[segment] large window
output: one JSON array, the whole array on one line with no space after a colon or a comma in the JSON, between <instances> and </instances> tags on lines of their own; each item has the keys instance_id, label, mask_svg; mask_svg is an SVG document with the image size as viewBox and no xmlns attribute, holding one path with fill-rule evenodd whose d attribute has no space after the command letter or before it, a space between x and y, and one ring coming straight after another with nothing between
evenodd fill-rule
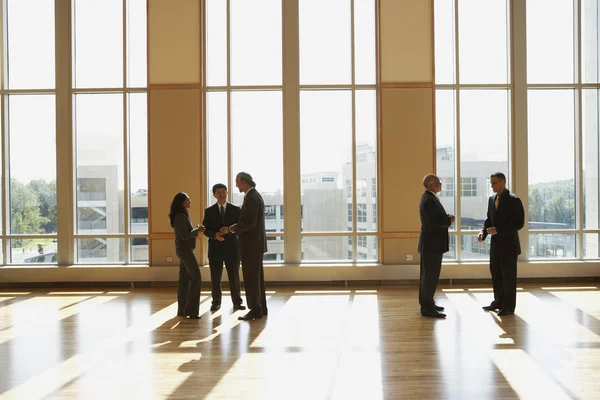
<instances>
[{"instance_id":1,"label":"large window","mask_svg":"<svg viewBox=\"0 0 600 400\"><path fill-rule=\"evenodd\" d=\"M111 0L100 3L83 0L72 0L72 34L74 39L72 48L73 134L75 139L76 191L75 217L76 221L75 241L76 245L75 260L79 263L114 263L149 262L147 239L148 229L147 213L148 205L147 163L146 25L146 0Z\"/></svg>"},{"instance_id":2,"label":"large window","mask_svg":"<svg viewBox=\"0 0 600 400\"><path fill-rule=\"evenodd\" d=\"M483 2L472 0L435 0L436 106L436 158L437 171L442 183L441 201L447 212L458 216L452 227L451 251L444 256L449 259L468 260L488 258L487 246L478 245L474 235L480 230L486 217L488 192L484 186L493 172L503 172L509 177L509 153L511 94L509 0Z\"/></svg>"},{"instance_id":3,"label":"large window","mask_svg":"<svg viewBox=\"0 0 600 400\"><path fill-rule=\"evenodd\" d=\"M146 0L109 0L101 3L77 0L68 3L49 0L5 0L2 24L2 54L6 62L2 63L1 120L5 140L2 168L7 190L3 199L9 212L2 220L2 264L57 263L60 258L77 263L111 263L148 262L147 230L148 210L147 198L146 59ZM61 203L63 212L71 208L72 218L64 215L60 220L66 228L73 221L75 237L60 237L57 212ZM65 43L56 46L55 32L70 34L72 40L71 53ZM72 31L68 32L69 26L56 23L72 17ZM70 169L57 172L60 163ZM73 150L64 144L73 141ZM74 94L70 100L64 93Z\"/></svg>"},{"instance_id":4,"label":"large window","mask_svg":"<svg viewBox=\"0 0 600 400\"><path fill-rule=\"evenodd\" d=\"M332 1L300 0L297 9L285 6L283 0L268 0L260 2L207 0L205 4L206 81L207 195L208 204L214 203L211 187L218 182L228 184L232 201L239 206L243 201L234 184L236 174L244 170L252 175L265 201L266 210L281 210L270 214L266 222L269 240L266 261L349 261L378 259L375 245L359 254L357 246L375 243L377 228L377 188L375 37L375 0ZM287 207L284 216L283 203L287 190L297 194L300 187L299 197L285 200L301 204L299 208ZM290 254L284 255L285 242L300 250L298 258ZM300 229L289 231L286 218L301 222L291 225ZM282 155L291 149L298 152L287 158ZM299 25L282 23L286 16ZM292 51L297 57L283 57ZM282 37L298 39L283 42ZM356 240L359 230L362 240Z\"/></svg>"},{"instance_id":5,"label":"large window","mask_svg":"<svg viewBox=\"0 0 600 400\"><path fill-rule=\"evenodd\" d=\"M531 0L521 3L500 0L481 2L473 0L435 0L436 109L437 165L443 184L441 200L449 213L455 212L458 218L452 233L455 247L446 257L461 260L486 259L490 244L477 242L475 236L485 218L487 199L492 193L489 187L489 175L499 170L507 175L509 188L523 199L526 206L527 224L521 232L523 256L530 259L578 259L599 257L600 220L598 212L600 180L599 144L600 86L599 30L600 8L597 0ZM519 187L511 187L511 177ZM461 182L460 190L452 182Z\"/></svg>"},{"instance_id":6,"label":"large window","mask_svg":"<svg viewBox=\"0 0 600 400\"><path fill-rule=\"evenodd\" d=\"M240 206L244 197L235 186L235 176L242 171L250 173L263 197L265 204L269 251L265 257L267 261L281 262L284 239L283 193L283 110L282 87L282 4L280 0L268 0L260 2L207 0L205 4L206 16L206 127L208 170L207 200L209 205L215 202L211 189L214 184L222 183L228 186L231 201Z\"/></svg>"}]
</instances>

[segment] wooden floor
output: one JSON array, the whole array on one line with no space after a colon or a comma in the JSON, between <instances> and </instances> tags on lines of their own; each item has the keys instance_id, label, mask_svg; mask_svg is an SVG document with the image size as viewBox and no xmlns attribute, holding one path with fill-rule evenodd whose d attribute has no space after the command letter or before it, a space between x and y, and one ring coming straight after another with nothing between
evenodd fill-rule
<instances>
[{"instance_id":1,"label":"wooden floor","mask_svg":"<svg viewBox=\"0 0 600 400\"><path fill-rule=\"evenodd\" d=\"M482 311L480 306L489 304L492 296L489 286L439 286L435 302L447 308L447 320L422 319L418 311L416 286L394 286L341 289L275 287L269 289L269 316L261 321L239 322L228 300L220 311L211 315L209 293L203 291L200 321L176 318L175 288L146 289L38 290L0 290L0 399L307 399L556 399L600 399L600 289L590 283L567 287L555 285L524 285L519 289L516 315L502 318Z\"/></svg>"}]
</instances>

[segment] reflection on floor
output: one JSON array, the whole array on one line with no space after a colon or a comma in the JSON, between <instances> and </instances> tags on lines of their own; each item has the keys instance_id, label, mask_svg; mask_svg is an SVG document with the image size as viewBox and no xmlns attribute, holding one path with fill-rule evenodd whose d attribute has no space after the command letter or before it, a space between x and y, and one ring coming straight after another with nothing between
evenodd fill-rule
<instances>
[{"instance_id":1,"label":"reflection on floor","mask_svg":"<svg viewBox=\"0 0 600 400\"><path fill-rule=\"evenodd\" d=\"M600 288L592 285L523 285L519 290L516 314L505 318L480 310L493 298L489 286L439 286L435 302L446 307L447 320L422 319L418 310L416 286L363 287L359 288L281 287L269 288L269 317L253 322L239 322L226 293L221 311L210 314L210 293L202 292L201 320L188 320L176 317L175 288L120 290L0 290L0 399L224 399L439 399L556 398L599 399L600 395Z\"/></svg>"}]
</instances>

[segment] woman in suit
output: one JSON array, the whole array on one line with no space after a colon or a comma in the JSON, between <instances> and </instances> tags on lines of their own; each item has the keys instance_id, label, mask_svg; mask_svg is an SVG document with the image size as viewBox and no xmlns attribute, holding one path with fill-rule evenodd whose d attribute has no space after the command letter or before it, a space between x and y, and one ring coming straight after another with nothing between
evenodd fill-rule
<instances>
[{"instance_id":1,"label":"woman in suit","mask_svg":"<svg viewBox=\"0 0 600 400\"><path fill-rule=\"evenodd\" d=\"M178 307L177 316L183 316L193 319L199 319L200 288L201 284L201 276L198 263L194 254L194 250L196 245L196 239L199 233L204 231L204 227L199 224L194 228L192 225L188 212L192 202L184 191L176 194L171 204L169 217L171 226L173 227L175 236L175 246L176 254L180 260L178 287Z\"/></svg>"}]
</instances>

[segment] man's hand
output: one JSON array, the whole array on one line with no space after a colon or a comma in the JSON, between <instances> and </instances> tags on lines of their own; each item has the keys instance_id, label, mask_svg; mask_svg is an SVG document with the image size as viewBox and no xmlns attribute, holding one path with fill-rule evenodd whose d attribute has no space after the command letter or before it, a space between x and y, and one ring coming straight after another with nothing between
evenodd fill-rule
<instances>
[{"instance_id":1,"label":"man's hand","mask_svg":"<svg viewBox=\"0 0 600 400\"><path fill-rule=\"evenodd\" d=\"M215 237L216 240L219 241L223 241L225 240L222 234L220 233L222 232L216 232Z\"/></svg>"},{"instance_id":2,"label":"man's hand","mask_svg":"<svg viewBox=\"0 0 600 400\"><path fill-rule=\"evenodd\" d=\"M237 234L237 224L234 224L229 227L229 232Z\"/></svg>"},{"instance_id":3,"label":"man's hand","mask_svg":"<svg viewBox=\"0 0 600 400\"><path fill-rule=\"evenodd\" d=\"M451 223L454 223L456 217L453 215L449 215L451 220Z\"/></svg>"},{"instance_id":4,"label":"man's hand","mask_svg":"<svg viewBox=\"0 0 600 400\"><path fill-rule=\"evenodd\" d=\"M219 231L222 235L228 234L229 232L229 227L225 226L224 226L220 228Z\"/></svg>"},{"instance_id":5,"label":"man's hand","mask_svg":"<svg viewBox=\"0 0 600 400\"><path fill-rule=\"evenodd\" d=\"M497 234L497 230L496 227L489 227L491 228L487 228L487 232L488 234L493 235Z\"/></svg>"},{"instance_id":6,"label":"man's hand","mask_svg":"<svg viewBox=\"0 0 600 400\"><path fill-rule=\"evenodd\" d=\"M477 239L479 243L483 242L484 238L483 240L483 233L480 232L477 237Z\"/></svg>"}]
</instances>

